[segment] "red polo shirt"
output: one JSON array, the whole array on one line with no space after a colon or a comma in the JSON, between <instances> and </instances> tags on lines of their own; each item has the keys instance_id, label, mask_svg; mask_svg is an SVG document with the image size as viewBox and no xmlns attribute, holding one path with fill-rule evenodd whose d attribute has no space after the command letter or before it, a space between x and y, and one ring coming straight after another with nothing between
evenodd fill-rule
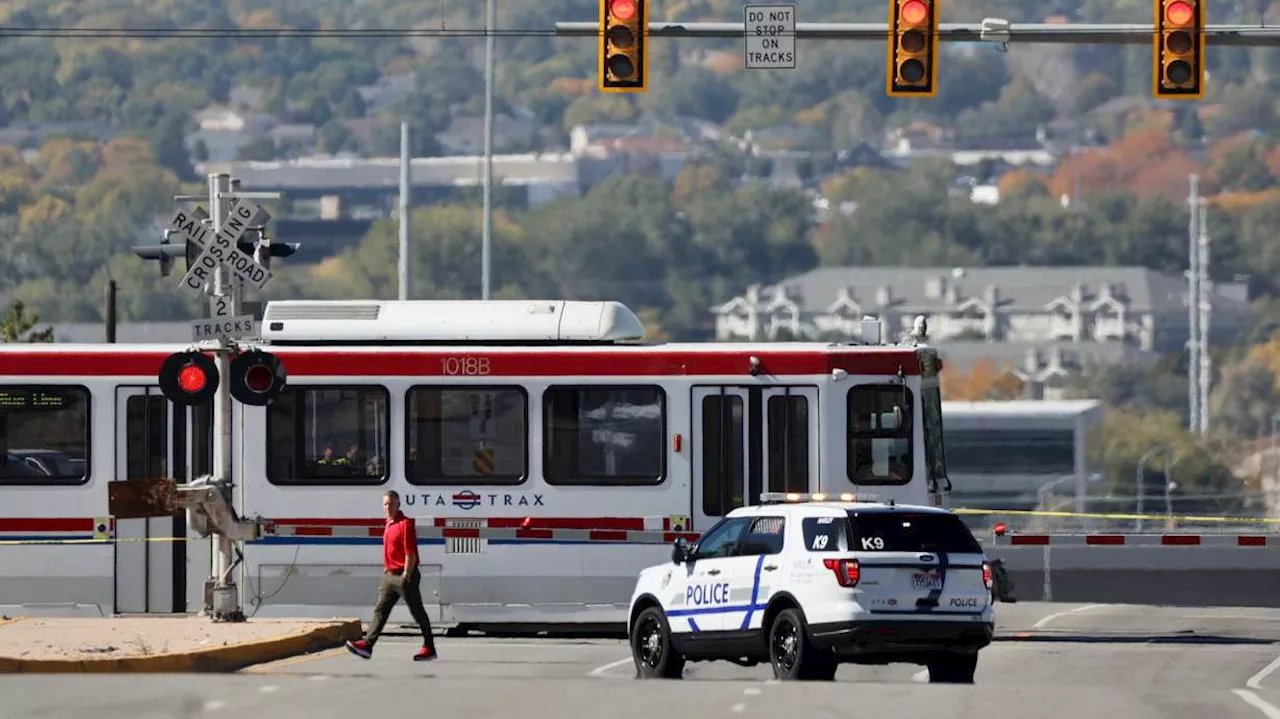
<instances>
[{"instance_id":1,"label":"red polo shirt","mask_svg":"<svg viewBox=\"0 0 1280 719\"><path fill-rule=\"evenodd\" d=\"M415 526L414 521L398 511L395 517L387 520L383 535L384 555L384 568L388 571L404 571L406 556L412 556L417 564L419 559Z\"/></svg>"}]
</instances>

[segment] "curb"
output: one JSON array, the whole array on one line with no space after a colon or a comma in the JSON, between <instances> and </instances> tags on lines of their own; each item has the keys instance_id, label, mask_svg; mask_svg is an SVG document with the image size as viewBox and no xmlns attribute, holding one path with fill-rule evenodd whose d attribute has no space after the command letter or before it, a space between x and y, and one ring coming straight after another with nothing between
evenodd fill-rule
<instances>
[{"instance_id":1,"label":"curb","mask_svg":"<svg viewBox=\"0 0 1280 719\"><path fill-rule=\"evenodd\" d=\"M0 657L0 673L229 673L252 665L276 661L298 655L321 651L341 646L347 639L359 638L362 634L361 620L344 620L331 625L277 638L209 649L141 657L89 660L28 660Z\"/></svg>"}]
</instances>

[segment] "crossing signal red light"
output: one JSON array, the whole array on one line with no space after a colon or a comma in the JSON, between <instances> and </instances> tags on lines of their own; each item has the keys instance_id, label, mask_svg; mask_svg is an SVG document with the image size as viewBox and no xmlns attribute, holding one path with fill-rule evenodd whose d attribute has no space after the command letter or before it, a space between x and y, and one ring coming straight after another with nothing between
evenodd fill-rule
<instances>
[{"instance_id":1,"label":"crossing signal red light","mask_svg":"<svg viewBox=\"0 0 1280 719\"><path fill-rule=\"evenodd\" d=\"M930 97L936 95L939 38L937 30L938 22L938 0L890 0L890 33L887 64L886 91L889 96Z\"/></svg>"},{"instance_id":2,"label":"crossing signal red light","mask_svg":"<svg viewBox=\"0 0 1280 719\"><path fill-rule=\"evenodd\" d=\"M601 4L599 62L599 89L603 92L644 92L647 88L647 0L599 0Z\"/></svg>"},{"instance_id":3,"label":"crossing signal red light","mask_svg":"<svg viewBox=\"0 0 1280 719\"><path fill-rule=\"evenodd\" d=\"M188 406L203 405L212 399L219 385L220 378L214 360L200 352L191 351L176 353L169 356L162 365L158 377L161 390L165 397L177 405Z\"/></svg>"},{"instance_id":4,"label":"crossing signal red light","mask_svg":"<svg viewBox=\"0 0 1280 719\"><path fill-rule=\"evenodd\" d=\"M1159 99L1197 99L1203 96L1204 66L1204 13L1203 0L1154 0L1154 8L1156 31L1153 38L1154 72L1154 96Z\"/></svg>"},{"instance_id":5,"label":"crossing signal red light","mask_svg":"<svg viewBox=\"0 0 1280 719\"><path fill-rule=\"evenodd\" d=\"M231 363L230 392L235 399L244 404L254 406L266 406L275 400L286 386L286 374L283 364L276 355L258 350L252 350L237 356Z\"/></svg>"}]
</instances>

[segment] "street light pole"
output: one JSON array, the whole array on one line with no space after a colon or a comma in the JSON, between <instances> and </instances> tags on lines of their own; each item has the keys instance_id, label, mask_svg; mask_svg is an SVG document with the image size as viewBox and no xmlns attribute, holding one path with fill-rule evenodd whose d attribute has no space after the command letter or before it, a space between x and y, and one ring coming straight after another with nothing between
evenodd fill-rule
<instances>
[{"instance_id":1,"label":"street light pole","mask_svg":"<svg viewBox=\"0 0 1280 719\"><path fill-rule=\"evenodd\" d=\"M482 240L482 300L489 300L491 287L492 221L492 146L493 122L494 47L495 7L497 0L487 0L486 15L485 97L484 104L485 108L483 137L484 151Z\"/></svg>"}]
</instances>

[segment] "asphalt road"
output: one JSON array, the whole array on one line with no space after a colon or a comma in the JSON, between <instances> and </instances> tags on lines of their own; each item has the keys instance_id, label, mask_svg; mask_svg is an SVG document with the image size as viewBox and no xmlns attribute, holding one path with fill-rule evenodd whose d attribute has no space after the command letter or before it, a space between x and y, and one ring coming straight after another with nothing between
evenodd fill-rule
<instances>
[{"instance_id":1,"label":"asphalt road","mask_svg":"<svg viewBox=\"0 0 1280 719\"><path fill-rule=\"evenodd\" d=\"M649 719L660 714L682 717L873 716L918 716L933 719L988 719L993 716L1054 719L1109 715L1137 719L1280 719L1280 610L1018 603L999 606L999 640L982 654L974 686L927 685L921 666L842 667L834 683L777 683L766 666L745 668L725 663L690 664L684 681L636 681L626 643L618 640L438 639L441 659L424 665L410 659L419 642L399 637L381 641L372 660L360 660L341 649L256 667L234 675L28 676L0 678L0 717L92 717L96 719L156 719L174 717L355 717L413 716L540 719L586 718Z\"/></svg>"}]
</instances>

